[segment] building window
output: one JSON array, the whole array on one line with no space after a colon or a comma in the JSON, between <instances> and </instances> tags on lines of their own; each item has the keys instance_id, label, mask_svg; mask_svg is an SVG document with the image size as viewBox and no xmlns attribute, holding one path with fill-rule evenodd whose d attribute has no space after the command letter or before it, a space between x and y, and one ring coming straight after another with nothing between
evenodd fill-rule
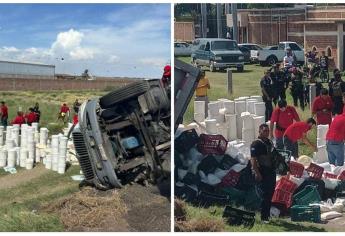
<instances>
[{"instance_id":1,"label":"building window","mask_svg":"<svg viewBox=\"0 0 345 236\"><path fill-rule=\"evenodd\" d=\"M332 51L331 46L328 46L326 49L326 54L328 57L332 57Z\"/></svg>"}]
</instances>

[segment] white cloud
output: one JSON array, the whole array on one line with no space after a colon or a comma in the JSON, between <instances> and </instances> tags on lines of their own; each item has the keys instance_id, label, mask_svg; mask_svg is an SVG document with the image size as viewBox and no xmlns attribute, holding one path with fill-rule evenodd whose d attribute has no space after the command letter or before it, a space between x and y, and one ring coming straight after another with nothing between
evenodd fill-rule
<instances>
[{"instance_id":1,"label":"white cloud","mask_svg":"<svg viewBox=\"0 0 345 236\"><path fill-rule=\"evenodd\" d=\"M111 55L108 60L107 62L110 63L116 63L120 61L120 58L119 57L115 55Z\"/></svg>"},{"instance_id":2,"label":"white cloud","mask_svg":"<svg viewBox=\"0 0 345 236\"><path fill-rule=\"evenodd\" d=\"M139 60L140 62L141 63L145 65L149 65L158 67L162 68L169 62L164 58L144 58Z\"/></svg>"},{"instance_id":3,"label":"white cloud","mask_svg":"<svg viewBox=\"0 0 345 236\"><path fill-rule=\"evenodd\" d=\"M2 47L3 51L6 52L18 52L19 51L16 47L10 46L12 47L7 47L6 46Z\"/></svg>"},{"instance_id":4,"label":"white cloud","mask_svg":"<svg viewBox=\"0 0 345 236\"><path fill-rule=\"evenodd\" d=\"M71 56L71 59L76 60L81 60L92 59L94 57L94 53L92 49L77 47L76 48L71 51L70 51L69 55Z\"/></svg>"},{"instance_id":5,"label":"white cloud","mask_svg":"<svg viewBox=\"0 0 345 236\"><path fill-rule=\"evenodd\" d=\"M55 42L53 43L52 48L54 50L60 49L64 49L68 50L69 49L73 49L76 47L80 46L80 44L84 35L83 33L73 30L75 29L70 29L70 30L66 32L62 32L57 35L57 38Z\"/></svg>"}]
</instances>

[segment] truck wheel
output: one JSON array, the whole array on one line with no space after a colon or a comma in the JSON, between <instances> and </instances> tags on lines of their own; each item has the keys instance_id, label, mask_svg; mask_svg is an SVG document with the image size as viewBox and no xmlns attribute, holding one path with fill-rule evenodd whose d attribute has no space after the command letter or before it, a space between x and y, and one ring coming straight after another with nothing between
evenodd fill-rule
<instances>
[{"instance_id":1,"label":"truck wheel","mask_svg":"<svg viewBox=\"0 0 345 236\"><path fill-rule=\"evenodd\" d=\"M269 56L266 60L266 63L271 66L277 63L278 59L274 56L273 55Z\"/></svg>"},{"instance_id":2,"label":"truck wheel","mask_svg":"<svg viewBox=\"0 0 345 236\"><path fill-rule=\"evenodd\" d=\"M237 72L243 72L244 70L244 66L240 66L242 67L237 67Z\"/></svg>"},{"instance_id":3,"label":"truck wheel","mask_svg":"<svg viewBox=\"0 0 345 236\"><path fill-rule=\"evenodd\" d=\"M209 68L210 72L214 72L215 71L214 62L212 61L210 61Z\"/></svg>"},{"instance_id":4,"label":"truck wheel","mask_svg":"<svg viewBox=\"0 0 345 236\"><path fill-rule=\"evenodd\" d=\"M138 81L140 82L135 82L121 88L115 90L107 94L100 98L99 105L100 103L101 108L105 109L110 107L116 104L116 103L123 102L133 97L135 97L139 96L143 94L149 90L149 85L147 81Z\"/></svg>"}]
</instances>

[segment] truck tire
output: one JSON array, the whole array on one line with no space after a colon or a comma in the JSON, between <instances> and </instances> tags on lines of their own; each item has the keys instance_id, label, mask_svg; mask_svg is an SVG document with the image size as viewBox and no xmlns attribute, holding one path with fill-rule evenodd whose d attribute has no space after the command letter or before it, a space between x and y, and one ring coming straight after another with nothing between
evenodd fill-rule
<instances>
[{"instance_id":1,"label":"truck tire","mask_svg":"<svg viewBox=\"0 0 345 236\"><path fill-rule=\"evenodd\" d=\"M212 61L210 61L209 66L209 70L210 72L214 72L215 71L214 62Z\"/></svg>"},{"instance_id":2,"label":"truck tire","mask_svg":"<svg viewBox=\"0 0 345 236\"><path fill-rule=\"evenodd\" d=\"M243 72L244 70L244 66L240 67L237 67L237 72Z\"/></svg>"},{"instance_id":3,"label":"truck tire","mask_svg":"<svg viewBox=\"0 0 345 236\"><path fill-rule=\"evenodd\" d=\"M277 63L278 61L277 57L273 55L270 55L266 60L266 64L270 66L271 66Z\"/></svg>"},{"instance_id":4,"label":"truck tire","mask_svg":"<svg viewBox=\"0 0 345 236\"><path fill-rule=\"evenodd\" d=\"M147 81L138 81L140 82L135 82L121 88L115 90L101 97L99 103L101 108L105 109L109 108L118 103L123 102L133 97L135 97L139 96L143 94L149 90L149 85Z\"/></svg>"}]
</instances>

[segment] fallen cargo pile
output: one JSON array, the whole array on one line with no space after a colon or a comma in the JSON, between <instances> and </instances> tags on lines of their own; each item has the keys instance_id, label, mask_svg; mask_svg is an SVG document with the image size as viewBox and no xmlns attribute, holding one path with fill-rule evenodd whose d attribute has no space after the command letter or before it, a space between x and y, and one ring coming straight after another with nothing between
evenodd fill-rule
<instances>
[{"instance_id":1,"label":"fallen cargo pile","mask_svg":"<svg viewBox=\"0 0 345 236\"><path fill-rule=\"evenodd\" d=\"M205 102L195 101L194 106L194 122L188 125L179 125L175 137L175 195L184 200L200 206L206 206L215 205L228 206L223 215L229 224L244 224L252 227L254 215L246 210L254 211L260 208L262 197L260 186L253 177L250 162L250 146L258 134L258 128L264 121L264 105L260 100L259 96L237 98L233 101L222 99L209 103L208 108L209 117L205 118ZM278 150L280 155L285 161L285 165L277 167L277 182L272 201L271 216L285 216L290 215L293 221L306 221L319 222L342 216L345 204L345 167L329 165L325 145L325 136L329 126L319 125L317 131L317 143L318 151L314 153L314 159L307 156L291 157L287 151ZM247 220L234 220L234 214L238 214L238 217L247 216ZM229 207L234 206L238 208Z\"/></svg>"},{"instance_id":2,"label":"fallen cargo pile","mask_svg":"<svg viewBox=\"0 0 345 236\"><path fill-rule=\"evenodd\" d=\"M51 169L58 172L60 174L64 174L66 169L66 162L71 162L76 165L78 161L75 156L73 142L68 140L65 134L52 135L49 139L49 130L43 127L39 129L38 127L38 123L33 123L31 127L26 124L20 125L7 126L5 131L4 126L0 126L0 167L4 167L4 170L13 174L16 173L16 167L22 167L28 170L34 168L35 164L43 163L47 169Z\"/></svg>"}]
</instances>

